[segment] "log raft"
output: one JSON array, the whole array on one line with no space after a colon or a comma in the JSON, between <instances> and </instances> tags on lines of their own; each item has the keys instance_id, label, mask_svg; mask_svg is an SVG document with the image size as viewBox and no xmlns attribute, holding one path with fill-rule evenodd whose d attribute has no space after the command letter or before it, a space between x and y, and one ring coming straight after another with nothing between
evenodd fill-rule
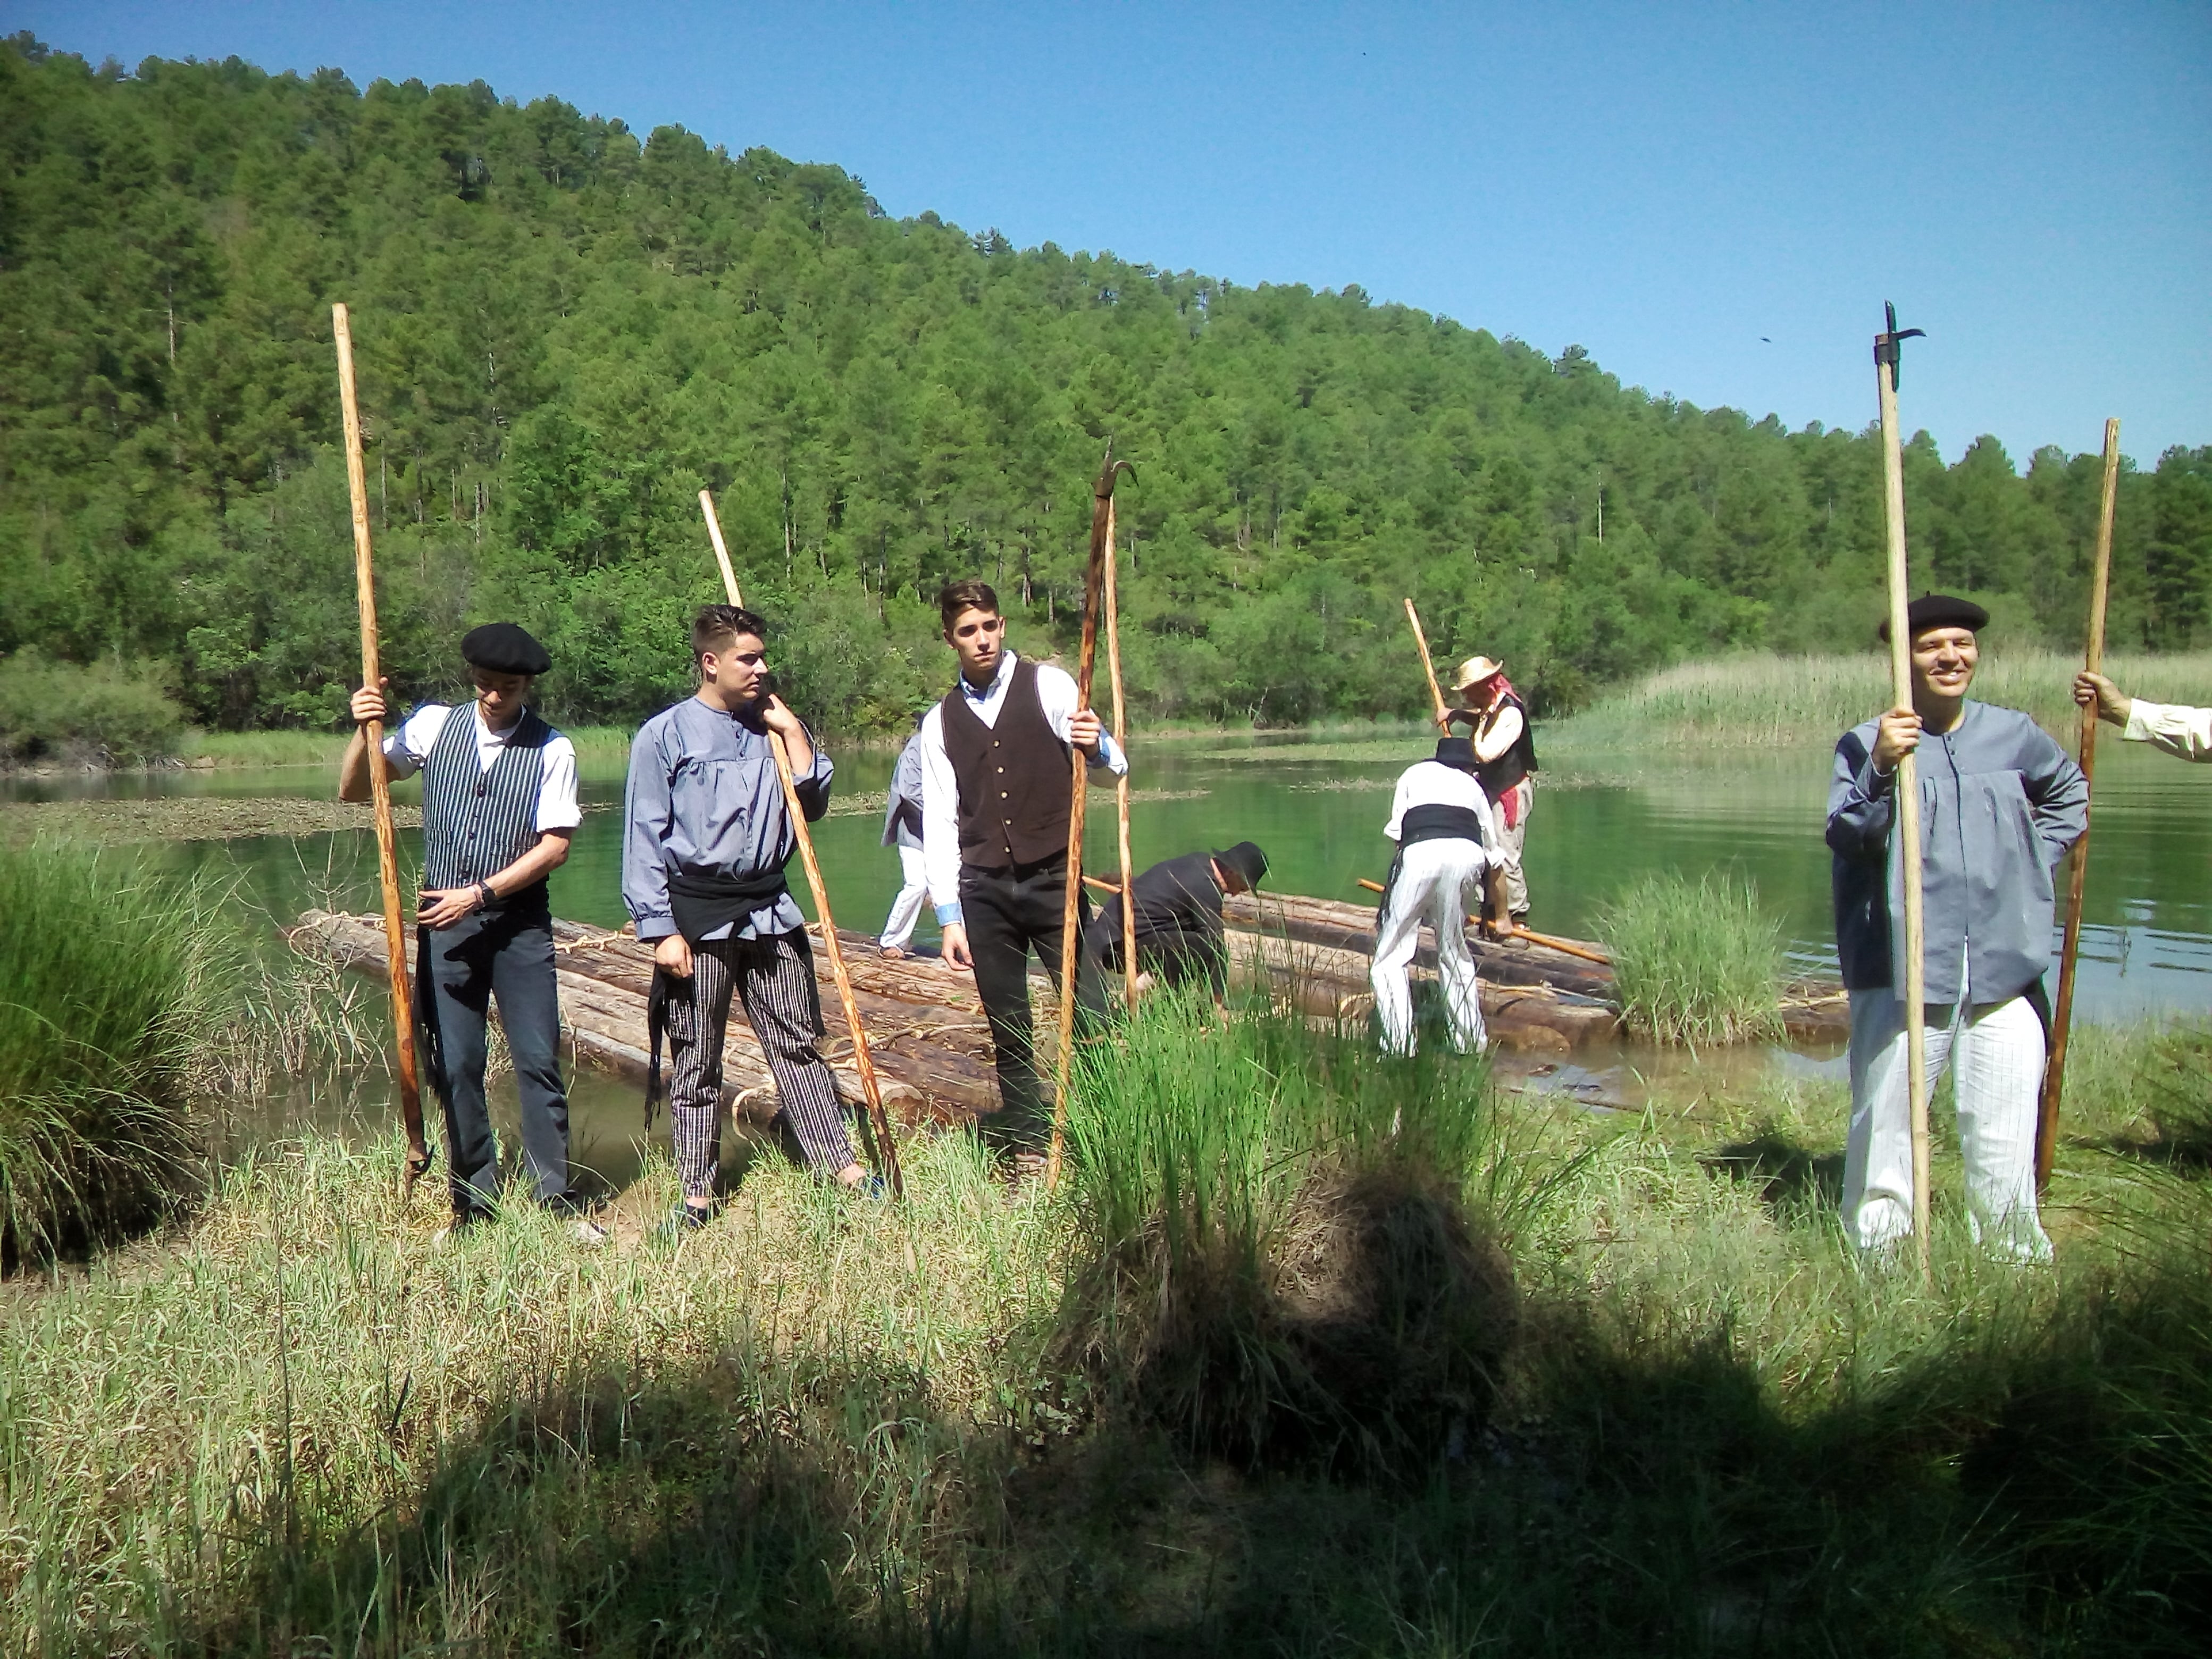
<instances>
[{"instance_id":1,"label":"log raft","mask_svg":"<svg viewBox=\"0 0 2212 1659\"><path fill-rule=\"evenodd\" d=\"M907 1127L969 1121L998 1106L989 1035L971 979L924 955L885 961L871 937L841 929L852 985L868 1030L887 1110ZM1243 985L1264 985L1276 1004L1316 1018L1364 1022L1371 1004L1368 976L1376 912L1357 904L1294 895L1232 896L1224 907L1232 978ZM1487 1027L1500 1048L1534 1054L1563 1054L1610 1042L1620 1034L1610 969L1538 945L1501 945L1468 930ZM648 1064L647 1004L653 969L650 948L626 933L557 919L554 924L563 1036L574 1060L643 1084ZM294 946L377 975L386 972L386 944L378 916L307 910L289 933ZM778 1109L775 1086L757 1039L734 1003L724 1053L725 1104L763 1122ZM1848 1008L1839 988L1811 981L1790 987L1782 1012L1791 1038L1832 1042L1848 1033ZM828 988L827 955L817 947L814 967L823 984L823 1051L848 1099L860 1098L843 1011ZM1048 981L1031 975L1039 1037L1048 1043L1053 1006ZM1434 935L1425 927L1415 971L1434 973Z\"/></svg>"}]
</instances>

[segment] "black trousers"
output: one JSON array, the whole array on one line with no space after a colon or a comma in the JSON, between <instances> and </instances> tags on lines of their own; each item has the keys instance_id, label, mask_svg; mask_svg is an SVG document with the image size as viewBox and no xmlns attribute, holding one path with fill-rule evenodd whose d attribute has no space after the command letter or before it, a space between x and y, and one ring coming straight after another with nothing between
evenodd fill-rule
<instances>
[{"instance_id":1,"label":"black trousers","mask_svg":"<svg viewBox=\"0 0 2212 1659\"><path fill-rule=\"evenodd\" d=\"M456 1213L486 1212L496 1204L501 1181L497 1148L485 1092L488 1013L495 995L520 1093L524 1159L534 1194L542 1203L559 1200L568 1191L568 1109L558 1065L559 1018L555 958L550 918L542 909L515 914L495 910L475 913L448 928L429 932L433 994L420 1018L435 1025L429 1078L443 1107L452 1196Z\"/></svg>"},{"instance_id":2,"label":"black trousers","mask_svg":"<svg viewBox=\"0 0 2212 1659\"><path fill-rule=\"evenodd\" d=\"M1032 950L1057 987L1060 979L1067 867L1063 857L1048 862L994 870L963 866L959 883L962 908L978 991L992 1036L1002 1109L994 1128L998 1136L1015 1146L1035 1146L1049 1135L1050 1115L1048 1093L1036 1070L1028 967ZM1103 984L1078 948L1077 988L1083 1024L1103 1012ZM1088 921L1091 908L1086 896L1079 895L1080 921Z\"/></svg>"}]
</instances>

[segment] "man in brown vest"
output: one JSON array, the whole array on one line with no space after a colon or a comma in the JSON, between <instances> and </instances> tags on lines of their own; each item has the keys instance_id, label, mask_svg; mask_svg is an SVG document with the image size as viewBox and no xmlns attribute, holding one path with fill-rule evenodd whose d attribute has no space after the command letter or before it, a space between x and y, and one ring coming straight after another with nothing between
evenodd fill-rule
<instances>
[{"instance_id":1,"label":"man in brown vest","mask_svg":"<svg viewBox=\"0 0 2212 1659\"><path fill-rule=\"evenodd\" d=\"M1028 968L1031 950L1056 981L1060 974L1066 885L1072 749L1084 750L1092 769L1122 774L1127 764L1091 709L1080 708L1073 679L1056 666L1028 663L1004 648L1005 623L994 589L978 580L948 583L939 598L945 638L958 655L960 675L952 690L926 715L921 728L924 862L948 964L973 971L992 1034L1001 1099L1003 1135L1015 1147L1032 1151L1049 1121L1033 1059ZM1097 1000L1078 951L1078 986L1087 1005Z\"/></svg>"}]
</instances>

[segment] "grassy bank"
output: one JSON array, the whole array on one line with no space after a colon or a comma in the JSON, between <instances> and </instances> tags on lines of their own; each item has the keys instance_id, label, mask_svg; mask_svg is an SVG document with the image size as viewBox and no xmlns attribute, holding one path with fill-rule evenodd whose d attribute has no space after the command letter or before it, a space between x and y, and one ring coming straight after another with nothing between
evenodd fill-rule
<instances>
[{"instance_id":1,"label":"grassy bank","mask_svg":"<svg viewBox=\"0 0 2212 1659\"><path fill-rule=\"evenodd\" d=\"M329 769L334 775L349 740L349 734L295 730L192 733L179 746L179 757L185 763L227 768L317 767ZM619 775L627 766L633 731L628 728L593 726L562 729L576 745L580 769Z\"/></svg>"},{"instance_id":2,"label":"grassy bank","mask_svg":"<svg viewBox=\"0 0 2212 1659\"><path fill-rule=\"evenodd\" d=\"M958 1136L912 1146L908 1206L851 1206L773 1162L754 1167L718 1224L676 1249L641 1241L635 1224L673 1198L665 1164L620 1201L617 1243L589 1255L527 1213L440 1249L432 1204L398 1207L395 1145L356 1152L317 1139L240 1163L189 1224L67 1279L12 1285L0 1337L0 1620L8 1650L764 1652L1426 1654L1468 1651L2063 1653L2191 1650L2212 1595L2212 1297L2204 1272L2207 1033L2083 1034L2051 1220L2060 1272L1999 1270L1972 1253L1956 1213L1956 1151L1939 1149L1936 1286L1856 1266L1831 1218L1844 1113L1832 1085L1769 1085L1672 1121L1492 1105L1478 1071L1444 1059L1396 1065L1277 1025L1204 1042L1188 1028L1141 1036L1123 1093L1087 1095L1076 1122L1137 1136L1118 1160L1094 1145L1058 1198L1004 1193ZM1313 1182L1248 1160L1255 1133L1313 1176L1332 1156L1294 1125L1327 1123L1388 1161L1389 1121L1358 1100L1387 1100L1426 1168L1456 1162L1452 1205L1511 1273L1511 1333L1424 1458L1378 1471L1201 1448L1125 1362L1101 1367L1068 1348L1097 1332L1102 1257L1187 1227L1176 1261L1206 1262L1212 1237L1284 1289ZM1207 1399L1251 1399L1249 1372L1297 1350L1279 1334L1208 1349ZM1200 1112L1241 1071L1256 1104L1212 1140Z\"/></svg>"},{"instance_id":3,"label":"grassy bank","mask_svg":"<svg viewBox=\"0 0 2212 1659\"><path fill-rule=\"evenodd\" d=\"M1832 743L1845 730L1880 712L1887 704L1888 669L1884 655L1796 657L1752 653L1680 664L1605 696L1578 715L1546 726L1540 736L1547 750L1621 750L1654 748L1747 748ZM2069 690L2081 659L2045 650L2004 647L1986 652L1972 694L1981 701L2024 709L2054 733L2069 734L2079 717ZM2200 704L2212 701L2212 653L2109 657L2106 671L2124 690L2157 701Z\"/></svg>"},{"instance_id":4,"label":"grassy bank","mask_svg":"<svg viewBox=\"0 0 2212 1659\"><path fill-rule=\"evenodd\" d=\"M1755 887L1746 878L1710 871L1694 881L1677 872L1650 875L1627 887L1601 909L1598 933L1613 960L1619 1006L1630 1031L1662 1043L1692 1045L1774 1038L1781 1030L1778 1004L1786 963L1780 921L1759 908Z\"/></svg>"}]
</instances>

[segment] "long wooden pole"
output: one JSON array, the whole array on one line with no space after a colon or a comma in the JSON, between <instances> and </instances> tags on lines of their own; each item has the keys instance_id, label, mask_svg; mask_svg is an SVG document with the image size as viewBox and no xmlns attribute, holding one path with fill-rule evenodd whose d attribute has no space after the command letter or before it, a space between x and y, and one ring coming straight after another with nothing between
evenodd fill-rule
<instances>
[{"instance_id":1,"label":"long wooden pole","mask_svg":"<svg viewBox=\"0 0 2212 1659\"><path fill-rule=\"evenodd\" d=\"M855 1064L886 1182L894 1199L903 1198L902 1176L861 1014L853 989L822 872L798 794L788 750L781 734L772 730L768 733L781 790L820 926L833 979L850 1032ZM742 607L742 597L709 490L701 489L700 501L729 604Z\"/></svg>"},{"instance_id":2,"label":"long wooden pole","mask_svg":"<svg viewBox=\"0 0 2212 1659\"><path fill-rule=\"evenodd\" d=\"M1448 731L1449 723L1447 705L1434 672L1432 660L1423 628L1411 597L1404 599L1404 606L1415 641L1432 702L1433 717L1439 727Z\"/></svg>"},{"instance_id":3,"label":"long wooden pole","mask_svg":"<svg viewBox=\"0 0 2212 1659\"><path fill-rule=\"evenodd\" d=\"M389 784L382 760L384 722L376 720L362 727L370 779L387 949L387 976L394 1018L402 1120L408 1146L404 1181L408 1195L432 1161L425 1139ZM355 550L363 686L380 690L381 680L370 528L348 306L340 301L332 309Z\"/></svg>"},{"instance_id":4,"label":"long wooden pole","mask_svg":"<svg viewBox=\"0 0 2212 1659\"><path fill-rule=\"evenodd\" d=\"M1079 969L1082 863L1089 757L1071 744L1071 798L1063 927L1054 1115L1046 1173L1048 1190L1056 1187L1064 1162L1068 1091L1071 1081L1074 1022ZM1094 507L1086 574L1085 607L1076 683L1078 711L1089 709L1095 669L1096 650L1112 521L1112 495L1117 477L1127 464L1113 460L1110 446L1094 489Z\"/></svg>"},{"instance_id":5,"label":"long wooden pole","mask_svg":"<svg viewBox=\"0 0 2212 1659\"><path fill-rule=\"evenodd\" d=\"M1521 937L1538 945L1600 965L1609 967L1614 965L1609 957L1576 942L1535 932L1517 925L1498 929L1503 937ZM1358 878L1356 884L1364 890L1382 895L1388 890L1383 884L1367 878ZM1482 926L1481 917L1468 915L1466 921L1471 925Z\"/></svg>"},{"instance_id":6,"label":"long wooden pole","mask_svg":"<svg viewBox=\"0 0 2212 1659\"><path fill-rule=\"evenodd\" d=\"M1107 501L1106 552L1103 575L1103 601L1110 687L1113 702L1113 735L1116 747L1127 757L1125 701L1119 648L1115 503L1110 495ZM1133 895L1124 890L1121 904L1124 994L1127 1007L1133 1012L1139 1005L1138 978ZM1130 824L1130 778L1127 770L1116 776L1117 848L1123 884L1133 884Z\"/></svg>"},{"instance_id":7,"label":"long wooden pole","mask_svg":"<svg viewBox=\"0 0 2212 1659\"><path fill-rule=\"evenodd\" d=\"M2072 851L2069 895L2057 999L2039 1105L2035 1154L2035 1179L2039 1197L2047 1188L2054 1158L2075 988L2089 844L2087 806L2085 803L2085 829ZM2085 666L2090 673L2100 672L2105 638L2110 562L2120 455L2118 418L2109 418L2105 428L2102 501L2096 541ZM2094 701L2081 710L2078 760L2087 784L2094 777L2098 718Z\"/></svg>"},{"instance_id":8,"label":"long wooden pole","mask_svg":"<svg viewBox=\"0 0 2212 1659\"><path fill-rule=\"evenodd\" d=\"M1931 1278L1929 1232L1930 1166L1924 1024L1925 976L1920 799L1914 755L1902 756L1893 780L1905 910L1905 1000L1911 1115L1914 1232L1923 1281ZM1900 440L1893 362L1880 353L1887 335L1877 338L1877 375L1884 459L1890 643L1893 708L1909 710L1913 705L1908 605L1909 580Z\"/></svg>"}]
</instances>

